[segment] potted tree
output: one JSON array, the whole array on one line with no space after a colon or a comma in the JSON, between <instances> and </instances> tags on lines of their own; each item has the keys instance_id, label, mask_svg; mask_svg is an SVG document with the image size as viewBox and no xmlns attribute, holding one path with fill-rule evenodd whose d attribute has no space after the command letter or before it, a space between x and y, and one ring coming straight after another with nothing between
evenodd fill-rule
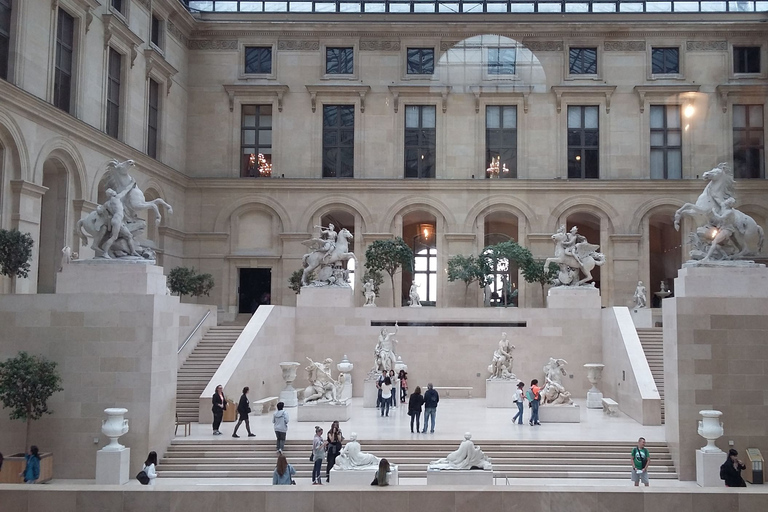
<instances>
[{"instance_id":1,"label":"potted tree","mask_svg":"<svg viewBox=\"0 0 768 512\"><path fill-rule=\"evenodd\" d=\"M16 356L0 363L0 400L5 408L10 409L10 420L18 419L26 421L25 451L29 448L31 441L31 422L53 412L48 409L47 401L53 394L64 389L60 386L61 378L56 369L57 363L40 356L31 355L22 351ZM5 458L0 477L0 482L9 483L23 483L23 478L19 476L25 466L24 453L17 453ZM38 482L42 483L51 479L53 474L53 453L41 453L40 476Z\"/></svg>"},{"instance_id":2,"label":"potted tree","mask_svg":"<svg viewBox=\"0 0 768 512\"><path fill-rule=\"evenodd\" d=\"M396 237L397 238L385 240L376 240L368 247L365 254L366 260L365 265L367 272L374 273L378 273L384 270L390 276L390 280L393 292L392 301L392 306L395 307L395 298L394 275L401 267L406 270L411 271L413 263L413 253L410 247L406 244L402 238Z\"/></svg>"},{"instance_id":3,"label":"potted tree","mask_svg":"<svg viewBox=\"0 0 768 512\"><path fill-rule=\"evenodd\" d=\"M0 274L4 275L12 279L12 292L15 292L16 278L26 278L30 269L30 262L34 241L29 233L23 233L15 229L11 230L0 229Z\"/></svg>"},{"instance_id":4,"label":"potted tree","mask_svg":"<svg viewBox=\"0 0 768 512\"><path fill-rule=\"evenodd\" d=\"M472 255L468 256L460 255L454 255L448 261L448 281L452 282L458 280L463 281L465 285L464 303L466 308L468 288L475 281L482 290L490 281L488 264L486 259Z\"/></svg>"},{"instance_id":5,"label":"potted tree","mask_svg":"<svg viewBox=\"0 0 768 512\"><path fill-rule=\"evenodd\" d=\"M168 273L168 286L171 292L181 297L185 295L189 295L193 297L208 296L210 291L214 285L214 281L212 275L207 273L203 274L198 274L194 268L182 267L175 267Z\"/></svg>"}]
</instances>

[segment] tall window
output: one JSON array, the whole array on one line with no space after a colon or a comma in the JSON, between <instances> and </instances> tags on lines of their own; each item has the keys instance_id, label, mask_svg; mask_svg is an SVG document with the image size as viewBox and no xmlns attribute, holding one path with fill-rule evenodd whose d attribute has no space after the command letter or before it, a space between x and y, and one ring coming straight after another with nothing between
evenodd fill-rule
<instances>
[{"instance_id":1,"label":"tall window","mask_svg":"<svg viewBox=\"0 0 768 512\"><path fill-rule=\"evenodd\" d=\"M344 177L351 178L354 174L354 105L324 105L323 110L323 177Z\"/></svg>"},{"instance_id":2,"label":"tall window","mask_svg":"<svg viewBox=\"0 0 768 512\"><path fill-rule=\"evenodd\" d=\"M151 27L150 41L158 48L162 49L162 43L161 39L162 35L162 21L157 17L153 14L152 16Z\"/></svg>"},{"instance_id":3,"label":"tall window","mask_svg":"<svg viewBox=\"0 0 768 512\"><path fill-rule=\"evenodd\" d=\"M650 175L652 179L682 179L681 126L680 107L676 105L650 105Z\"/></svg>"},{"instance_id":4,"label":"tall window","mask_svg":"<svg viewBox=\"0 0 768 512\"><path fill-rule=\"evenodd\" d=\"M764 125L764 105L733 105L733 131L734 177L739 178L765 178Z\"/></svg>"},{"instance_id":5,"label":"tall window","mask_svg":"<svg viewBox=\"0 0 768 512\"><path fill-rule=\"evenodd\" d=\"M268 74L272 73L272 47L245 47L245 74Z\"/></svg>"},{"instance_id":6,"label":"tall window","mask_svg":"<svg viewBox=\"0 0 768 512\"><path fill-rule=\"evenodd\" d=\"M516 106L486 106L486 168L495 170L486 173L488 178L517 178L517 115Z\"/></svg>"},{"instance_id":7,"label":"tall window","mask_svg":"<svg viewBox=\"0 0 768 512\"><path fill-rule=\"evenodd\" d=\"M405 178L434 178L436 163L436 111L434 105L407 105L405 113Z\"/></svg>"},{"instance_id":8,"label":"tall window","mask_svg":"<svg viewBox=\"0 0 768 512\"><path fill-rule=\"evenodd\" d=\"M110 0L112 8L121 13L121 14L125 14L125 12L123 11L126 0Z\"/></svg>"},{"instance_id":9,"label":"tall window","mask_svg":"<svg viewBox=\"0 0 768 512\"><path fill-rule=\"evenodd\" d=\"M597 74L597 48L575 48L573 47L569 49L569 73L572 75L588 74L593 75Z\"/></svg>"},{"instance_id":10,"label":"tall window","mask_svg":"<svg viewBox=\"0 0 768 512\"><path fill-rule=\"evenodd\" d=\"M652 69L652 74L679 74L679 48L675 47L661 47L657 48L653 47L651 51Z\"/></svg>"},{"instance_id":11,"label":"tall window","mask_svg":"<svg viewBox=\"0 0 768 512\"><path fill-rule=\"evenodd\" d=\"M430 75L434 73L434 48L407 48L407 74L411 74Z\"/></svg>"},{"instance_id":12,"label":"tall window","mask_svg":"<svg viewBox=\"0 0 768 512\"><path fill-rule=\"evenodd\" d=\"M58 8L58 22L56 44L56 57L54 75L54 93L53 102L55 106L67 112L70 112L73 63L74 31L74 18L68 14L64 9Z\"/></svg>"},{"instance_id":13,"label":"tall window","mask_svg":"<svg viewBox=\"0 0 768 512\"><path fill-rule=\"evenodd\" d=\"M511 75L515 74L516 60L516 52L515 48L488 48L488 66L487 70L489 75Z\"/></svg>"},{"instance_id":14,"label":"tall window","mask_svg":"<svg viewBox=\"0 0 768 512\"><path fill-rule=\"evenodd\" d=\"M760 61L761 48L753 46L745 47L733 46L733 73L760 73L761 62Z\"/></svg>"},{"instance_id":15,"label":"tall window","mask_svg":"<svg viewBox=\"0 0 768 512\"><path fill-rule=\"evenodd\" d=\"M437 251L433 244L428 240L424 240L421 236L417 236L414 242L414 270L413 275L415 283L418 285L418 292L421 304L426 305L435 305L436 301L437 283Z\"/></svg>"},{"instance_id":16,"label":"tall window","mask_svg":"<svg viewBox=\"0 0 768 512\"><path fill-rule=\"evenodd\" d=\"M353 63L354 55L354 49L350 47L346 48L330 48L326 48L326 74L354 74L354 68Z\"/></svg>"},{"instance_id":17,"label":"tall window","mask_svg":"<svg viewBox=\"0 0 768 512\"><path fill-rule=\"evenodd\" d=\"M270 177L272 172L272 105L242 105L241 136L241 152L242 156L241 169L241 177Z\"/></svg>"},{"instance_id":18,"label":"tall window","mask_svg":"<svg viewBox=\"0 0 768 512\"><path fill-rule=\"evenodd\" d=\"M120 113L121 87L122 55L111 47L109 48L108 69L107 100L106 127L106 133L115 138L119 137Z\"/></svg>"},{"instance_id":19,"label":"tall window","mask_svg":"<svg viewBox=\"0 0 768 512\"><path fill-rule=\"evenodd\" d=\"M569 106L567 111L568 121L568 178L588 178L595 179L599 178L599 106Z\"/></svg>"},{"instance_id":20,"label":"tall window","mask_svg":"<svg viewBox=\"0 0 768 512\"><path fill-rule=\"evenodd\" d=\"M10 34L11 22L12 0L0 0L0 78L7 80L8 76L8 67L10 51Z\"/></svg>"},{"instance_id":21,"label":"tall window","mask_svg":"<svg viewBox=\"0 0 768 512\"><path fill-rule=\"evenodd\" d=\"M147 155L153 158L157 158L158 135L159 127L159 83L152 79L149 79L148 118L148 128L147 151Z\"/></svg>"}]
</instances>

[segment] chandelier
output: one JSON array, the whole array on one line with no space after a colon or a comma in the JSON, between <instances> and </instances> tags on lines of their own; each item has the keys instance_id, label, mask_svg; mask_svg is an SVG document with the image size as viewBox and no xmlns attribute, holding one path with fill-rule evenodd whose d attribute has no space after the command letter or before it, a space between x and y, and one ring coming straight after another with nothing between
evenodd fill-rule
<instances>
[{"instance_id":1,"label":"chandelier","mask_svg":"<svg viewBox=\"0 0 768 512\"><path fill-rule=\"evenodd\" d=\"M258 164L258 177L271 177L272 171L272 164L267 161L266 157L262 153L258 153L258 155L252 153L249 157L249 162L248 169L253 170Z\"/></svg>"},{"instance_id":2,"label":"chandelier","mask_svg":"<svg viewBox=\"0 0 768 512\"><path fill-rule=\"evenodd\" d=\"M500 156L497 156L492 159L490 166L487 168L486 172L489 178L499 178L500 174L506 174L510 172L506 165L507 164L500 164Z\"/></svg>"}]
</instances>

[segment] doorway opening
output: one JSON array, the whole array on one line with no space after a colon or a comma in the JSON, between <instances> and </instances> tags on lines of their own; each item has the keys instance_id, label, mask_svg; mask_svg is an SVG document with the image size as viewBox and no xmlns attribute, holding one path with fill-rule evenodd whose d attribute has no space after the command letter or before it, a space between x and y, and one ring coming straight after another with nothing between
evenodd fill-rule
<instances>
[{"instance_id":1,"label":"doorway opening","mask_svg":"<svg viewBox=\"0 0 768 512\"><path fill-rule=\"evenodd\" d=\"M253 314L261 305L267 305L271 304L271 268L239 268L239 313Z\"/></svg>"}]
</instances>

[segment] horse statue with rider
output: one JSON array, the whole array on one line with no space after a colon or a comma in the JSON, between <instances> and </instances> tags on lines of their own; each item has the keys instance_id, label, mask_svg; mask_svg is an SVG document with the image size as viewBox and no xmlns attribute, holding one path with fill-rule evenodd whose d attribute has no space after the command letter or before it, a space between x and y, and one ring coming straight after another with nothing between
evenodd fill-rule
<instances>
[{"instance_id":1,"label":"horse statue with rider","mask_svg":"<svg viewBox=\"0 0 768 512\"><path fill-rule=\"evenodd\" d=\"M605 256L597 251L599 245L590 244L583 235L578 234L578 229L575 225L568 233L562 224L557 232L551 236L555 244L555 256L546 259L544 266L545 270L549 268L550 263L555 263L560 267L557 276L553 281L553 286L580 286L593 280L591 272L597 266L602 266L605 262ZM579 279L582 272L586 277Z\"/></svg>"},{"instance_id":2,"label":"horse statue with rider","mask_svg":"<svg viewBox=\"0 0 768 512\"><path fill-rule=\"evenodd\" d=\"M309 248L310 252L304 255L302 259L303 272L301 281L303 286L334 286L349 287L349 271L343 265L351 259L357 260L354 253L349 251L349 241L354 236L344 227L337 233L333 224L329 224L328 227L314 226L321 229L320 235L300 243ZM317 270L317 276L310 282L310 276Z\"/></svg>"}]
</instances>

